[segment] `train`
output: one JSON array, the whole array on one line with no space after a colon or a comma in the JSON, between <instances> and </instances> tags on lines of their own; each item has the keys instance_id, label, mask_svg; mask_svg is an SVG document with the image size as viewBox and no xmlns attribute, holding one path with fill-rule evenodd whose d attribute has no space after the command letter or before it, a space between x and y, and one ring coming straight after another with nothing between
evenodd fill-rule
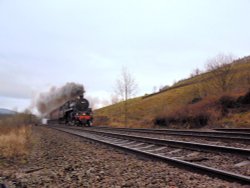
<instances>
[{"instance_id":1,"label":"train","mask_svg":"<svg viewBox=\"0 0 250 188\"><path fill-rule=\"evenodd\" d=\"M49 113L48 118L49 118L49 122L54 123L54 122L59 123L68 124L66 125L85 126L92 126L93 124L93 113L91 108L89 108L89 101L82 96L84 95L80 95L74 99L68 101L58 108L54 109L53 111Z\"/></svg>"}]
</instances>

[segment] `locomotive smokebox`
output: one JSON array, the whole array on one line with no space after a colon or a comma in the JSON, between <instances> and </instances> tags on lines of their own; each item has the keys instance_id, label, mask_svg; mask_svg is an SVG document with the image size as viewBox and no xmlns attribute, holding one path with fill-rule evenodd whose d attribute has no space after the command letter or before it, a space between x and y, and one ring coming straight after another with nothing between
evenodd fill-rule
<instances>
[{"instance_id":1,"label":"locomotive smokebox","mask_svg":"<svg viewBox=\"0 0 250 188\"><path fill-rule=\"evenodd\" d=\"M81 98L80 99L76 101L75 108L79 111L86 111L89 107L89 103L87 99Z\"/></svg>"}]
</instances>

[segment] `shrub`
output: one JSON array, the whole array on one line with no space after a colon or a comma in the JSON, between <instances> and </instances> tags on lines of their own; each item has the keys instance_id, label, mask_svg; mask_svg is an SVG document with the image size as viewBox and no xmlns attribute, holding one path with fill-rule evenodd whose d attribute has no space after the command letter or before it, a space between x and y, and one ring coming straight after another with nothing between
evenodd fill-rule
<instances>
[{"instance_id":1,"label":"shrub","mask_svg":"<svg viewBox=\"0 0 250 188\"><path fill-rule=\"evenodd\" d=\"M193 98L191 102L188 104L194 104L202 100L202 98L200 97L197 97Z\"/></svg>"},{"instance_id":2,"label":"shrub","mask_svg":"<svg viewBox=\"0 0 250 188\"><path fill-rule=\"evenodd\" d=\"M237 100L237 102L244 105L245 104L250 104L250 91L248 91L244 96L240 96Z\"/></svg>"},{"instance_id":3,"label":"shrub","mask_svg":"<svg viewBox=\"0 0 250 188\"><path fill-rule=\"evenodd\" d=\"M164 126L168 127L169 126L172 124L179 124L184 125L188 124L190 128L191 127L196 128L205 126L206 125L207 125L210 119L210 115L207 113L202 112L202 113L194 115L187 114L183 115L180 117L167 116L163 117L157 117L154 119L154 123L155 125Z\"/></svg>"},{"instance_id":4,"label":"shrub","mask_svg":"<svg viewBox=\"0 0 250 188\"><path fill-rule=\"evenodd\" d=\"M236 101L233 97L226 95L222 96L219 100L219 103L223 109L232 108L234 108L236 105Z\"/></svg>"},{"instance_id":5,"label":"shrub","mask_svg":"<svg viewBox=\"0 0 250 188\"><path fill-rule=\"evenodd\" d=\"M196 126L197 127L202 127L208 124L208 123L210 119L210 115L207 113L203 113L203 112L201 113L196 115L190 118L192 119L188 122Z\"/></svg>"},{"instance_id":6,"label":"shrub","mask_svg":"<svg viewBox=\"0 0 250 188\"><path fill-rule=\"evenodd\" d=\"M213 121L218 120L221 115L220 111L217 104L216 103L217 99L212 97L208 97L194 104L189 104L178 108L171 111L167 111L155 117L154 122L155 125L165 126L169 126L173 124L182 125L188 125L188 127L193 128L197 128L202 127L208 124Z\"/></svg>"}]
</instances>

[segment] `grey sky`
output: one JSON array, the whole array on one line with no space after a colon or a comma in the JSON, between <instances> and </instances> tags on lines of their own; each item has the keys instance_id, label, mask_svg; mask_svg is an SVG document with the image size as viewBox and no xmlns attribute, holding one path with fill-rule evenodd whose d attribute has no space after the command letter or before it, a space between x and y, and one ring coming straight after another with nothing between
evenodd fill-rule
<instances>
[{"instance_id":1,"label":"grey sky","mask_svg":"<svg viewBox=\"0 0 250 188\"><path fill-rule=\"evenodd\" d=\"M170 85L175 81L185 78L197 67L202 69L207 59L221 52L230 52L239 57L250 55L250 26L248 22L250 15L250 0L210 0L204 1L152 0L125 0L88 1L78 0L0 0L0 107L12 108L16 107L20 110L28 107L31 102L31 98L41 91L46 91L52 86L60 86L68 82L75 82L84 84L88 96L93 98L98 97L100 101L109 99L117 78L120 73L122 66L126 66L134 76L139 87L138 95L152 92L153 86Z\"/></svg>"}]
</instances>

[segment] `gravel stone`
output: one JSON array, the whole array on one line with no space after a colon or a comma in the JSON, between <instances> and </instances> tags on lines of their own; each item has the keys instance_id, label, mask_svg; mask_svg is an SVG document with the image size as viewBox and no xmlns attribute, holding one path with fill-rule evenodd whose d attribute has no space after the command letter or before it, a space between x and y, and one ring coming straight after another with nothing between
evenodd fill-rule
<instances>
[{"instance_id":1,"label":"gravel stone","mask_svg":"<svg viewBox=\"0 0 250 188\"><path fill-rule=\"evenodd\" d=\"M98 188L101 187L115 188L130 187L143 187L157 188L161 187L168 188L195 188L206 187L210 188L217 187L225 188L248 187L237 183L233 183L199 174L175 167L165 163L154 161L131 154L127 154L123 151L119 150L90 141L55 130L40 126L34 126L32 135L33 139L33 144L30 155L28 156L26 165L14 162L9 166L0 166L0 183L5 183L9 188L22 187L20 188L29 187L88 187Z\"/></svg>"}]
</instances>

